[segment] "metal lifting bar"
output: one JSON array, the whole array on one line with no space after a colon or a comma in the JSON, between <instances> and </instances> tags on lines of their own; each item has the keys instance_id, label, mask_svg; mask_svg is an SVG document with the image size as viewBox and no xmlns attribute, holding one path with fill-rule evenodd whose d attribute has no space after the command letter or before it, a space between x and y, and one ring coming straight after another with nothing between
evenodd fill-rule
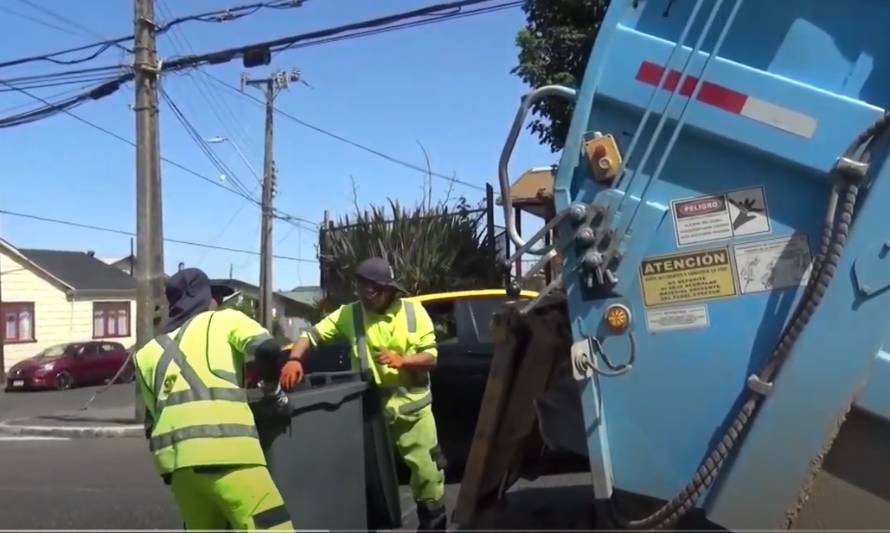
<instances>
[{"instance_id":1,"label":"metal lifting bar","mask_svg":"<svg viewBox=\"0 0 890 533\"><path fill-rule=\"evenodd\" d=\"M571 101L575 100L577 96L577 91L567 87L555 85L547 85L535 89L523 97L500 157L498 171L505 222L508 236L518 248L517 253L521 250L525 253L541 255L547 252L543 249L533 249L526 247L526 243L518 233L515 223L512 200L510 194L510 183L508 169L509 161L528 112L533 104L544 97L553 96L558 96ZM535 243L533 238L530 244Z\"/></svg>"}]
</instances>

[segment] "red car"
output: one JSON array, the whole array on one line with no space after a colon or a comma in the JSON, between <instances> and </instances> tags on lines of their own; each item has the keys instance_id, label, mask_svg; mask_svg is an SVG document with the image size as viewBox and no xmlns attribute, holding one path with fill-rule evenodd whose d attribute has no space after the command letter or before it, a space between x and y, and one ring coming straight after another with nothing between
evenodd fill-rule
<instances>
[{"instance_id":1,"label":"red car","mask_svg":"<svg viewBox=\"0 0 890 533\"><path fill-rule=\"evenodd\" d=\"M88 342L60 344L46 349L34 356L12 366L7 377L6 391L30 389L48 389L65 390L81 385L99 384L112 379L128 358L128 350L121 344L114 342L95 341ZM131 362L118 378L118 382L131 381L135 376Z\"/></svg>"}]
</instances>

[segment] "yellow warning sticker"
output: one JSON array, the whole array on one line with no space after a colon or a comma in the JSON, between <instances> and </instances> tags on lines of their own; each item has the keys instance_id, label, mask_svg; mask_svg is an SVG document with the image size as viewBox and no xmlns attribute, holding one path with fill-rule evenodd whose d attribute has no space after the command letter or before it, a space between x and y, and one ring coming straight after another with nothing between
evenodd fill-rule
<instances>
[{"instance_id":1,"label":"yellow warning sticker","mask_svg":"<svg viewBox=\"0 0 890 533\"><path fill-rule=\"evenodd\" d=\"M737 291L729 252L727 248L721 248L664 256L647 258L642 261L640 267L640 277L645 306L649 307L683 302L696 301L735 296Z\"/></svg>"}]
</instances>

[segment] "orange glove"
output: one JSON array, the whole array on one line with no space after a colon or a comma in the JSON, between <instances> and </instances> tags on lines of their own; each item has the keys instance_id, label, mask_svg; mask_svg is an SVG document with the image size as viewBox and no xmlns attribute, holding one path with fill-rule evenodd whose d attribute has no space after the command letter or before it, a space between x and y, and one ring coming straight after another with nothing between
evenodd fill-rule
<instances>
[{"instance_id":1,"label":"orange glove","mask_svg":"<svg viewBox=\"0 0 890 533\"><path fill-rule=\"evenodd\" d=\"M284 389L289 391L302 381L304 374L302 363L300 361L291 359L283 367L280 374L280 384Z\"/></svg>"},{"instance_id":2,"label":"orange glove","mask_svg":"<svg viewBox=\"0 0 890 533\"><path fill-rule=\"evenodd\" d=\"M389 350L383 350L377 358L377 362L395 369L399 369L403 366L404 362L404 357L396 352Z\"/></svg>"}]
</instances>

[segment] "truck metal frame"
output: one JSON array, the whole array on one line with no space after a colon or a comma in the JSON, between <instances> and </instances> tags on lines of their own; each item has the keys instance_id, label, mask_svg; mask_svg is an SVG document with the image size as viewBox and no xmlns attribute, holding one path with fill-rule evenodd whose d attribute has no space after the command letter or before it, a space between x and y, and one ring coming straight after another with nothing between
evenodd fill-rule
<instances>
[{"instance_id":1,"label":"truck metal frame","mask_svg":"<svg viewBox=\"0 0 890 533\"><path fill-rule=\"evenodd\" d=\"M890 49L883 28L890 17L890 4L875 1L613 0L602 24L580 89L541 87L523 99L499 164L503 199L509 198L508 161L528 109L541 97L574 99L574 113L554 186L557 216L527 242L515 230L508 200L504 204L508 231L520 252L541 255L540 269L558 253L565 259L562 275L513 316L530 317L553 296L562 299L572 338L557 360L570 361L583 409L583 426L597 507L607 525L632 529L659 529L672 526L690 510L698 508L714 523L727 529L822 528L885 528L890 526L890 484L874 475L890 466L885 450L890 436L890 353L884 349L890 321L890 231L885 214L890 195L886 158L890 95ZM467 521L483 492L478 483L494 459L482 452L505 422L501 403L510 383L497 383L494 366L485 399L467 474L469 482L456 518ZM624 516L613 496L618 489L665 502L648 516ZM560 240L549 246L538 246L545 232L558 226ZM517 349L506 345L504 358L514 357Z\"/></svg>"}]
</instances>

